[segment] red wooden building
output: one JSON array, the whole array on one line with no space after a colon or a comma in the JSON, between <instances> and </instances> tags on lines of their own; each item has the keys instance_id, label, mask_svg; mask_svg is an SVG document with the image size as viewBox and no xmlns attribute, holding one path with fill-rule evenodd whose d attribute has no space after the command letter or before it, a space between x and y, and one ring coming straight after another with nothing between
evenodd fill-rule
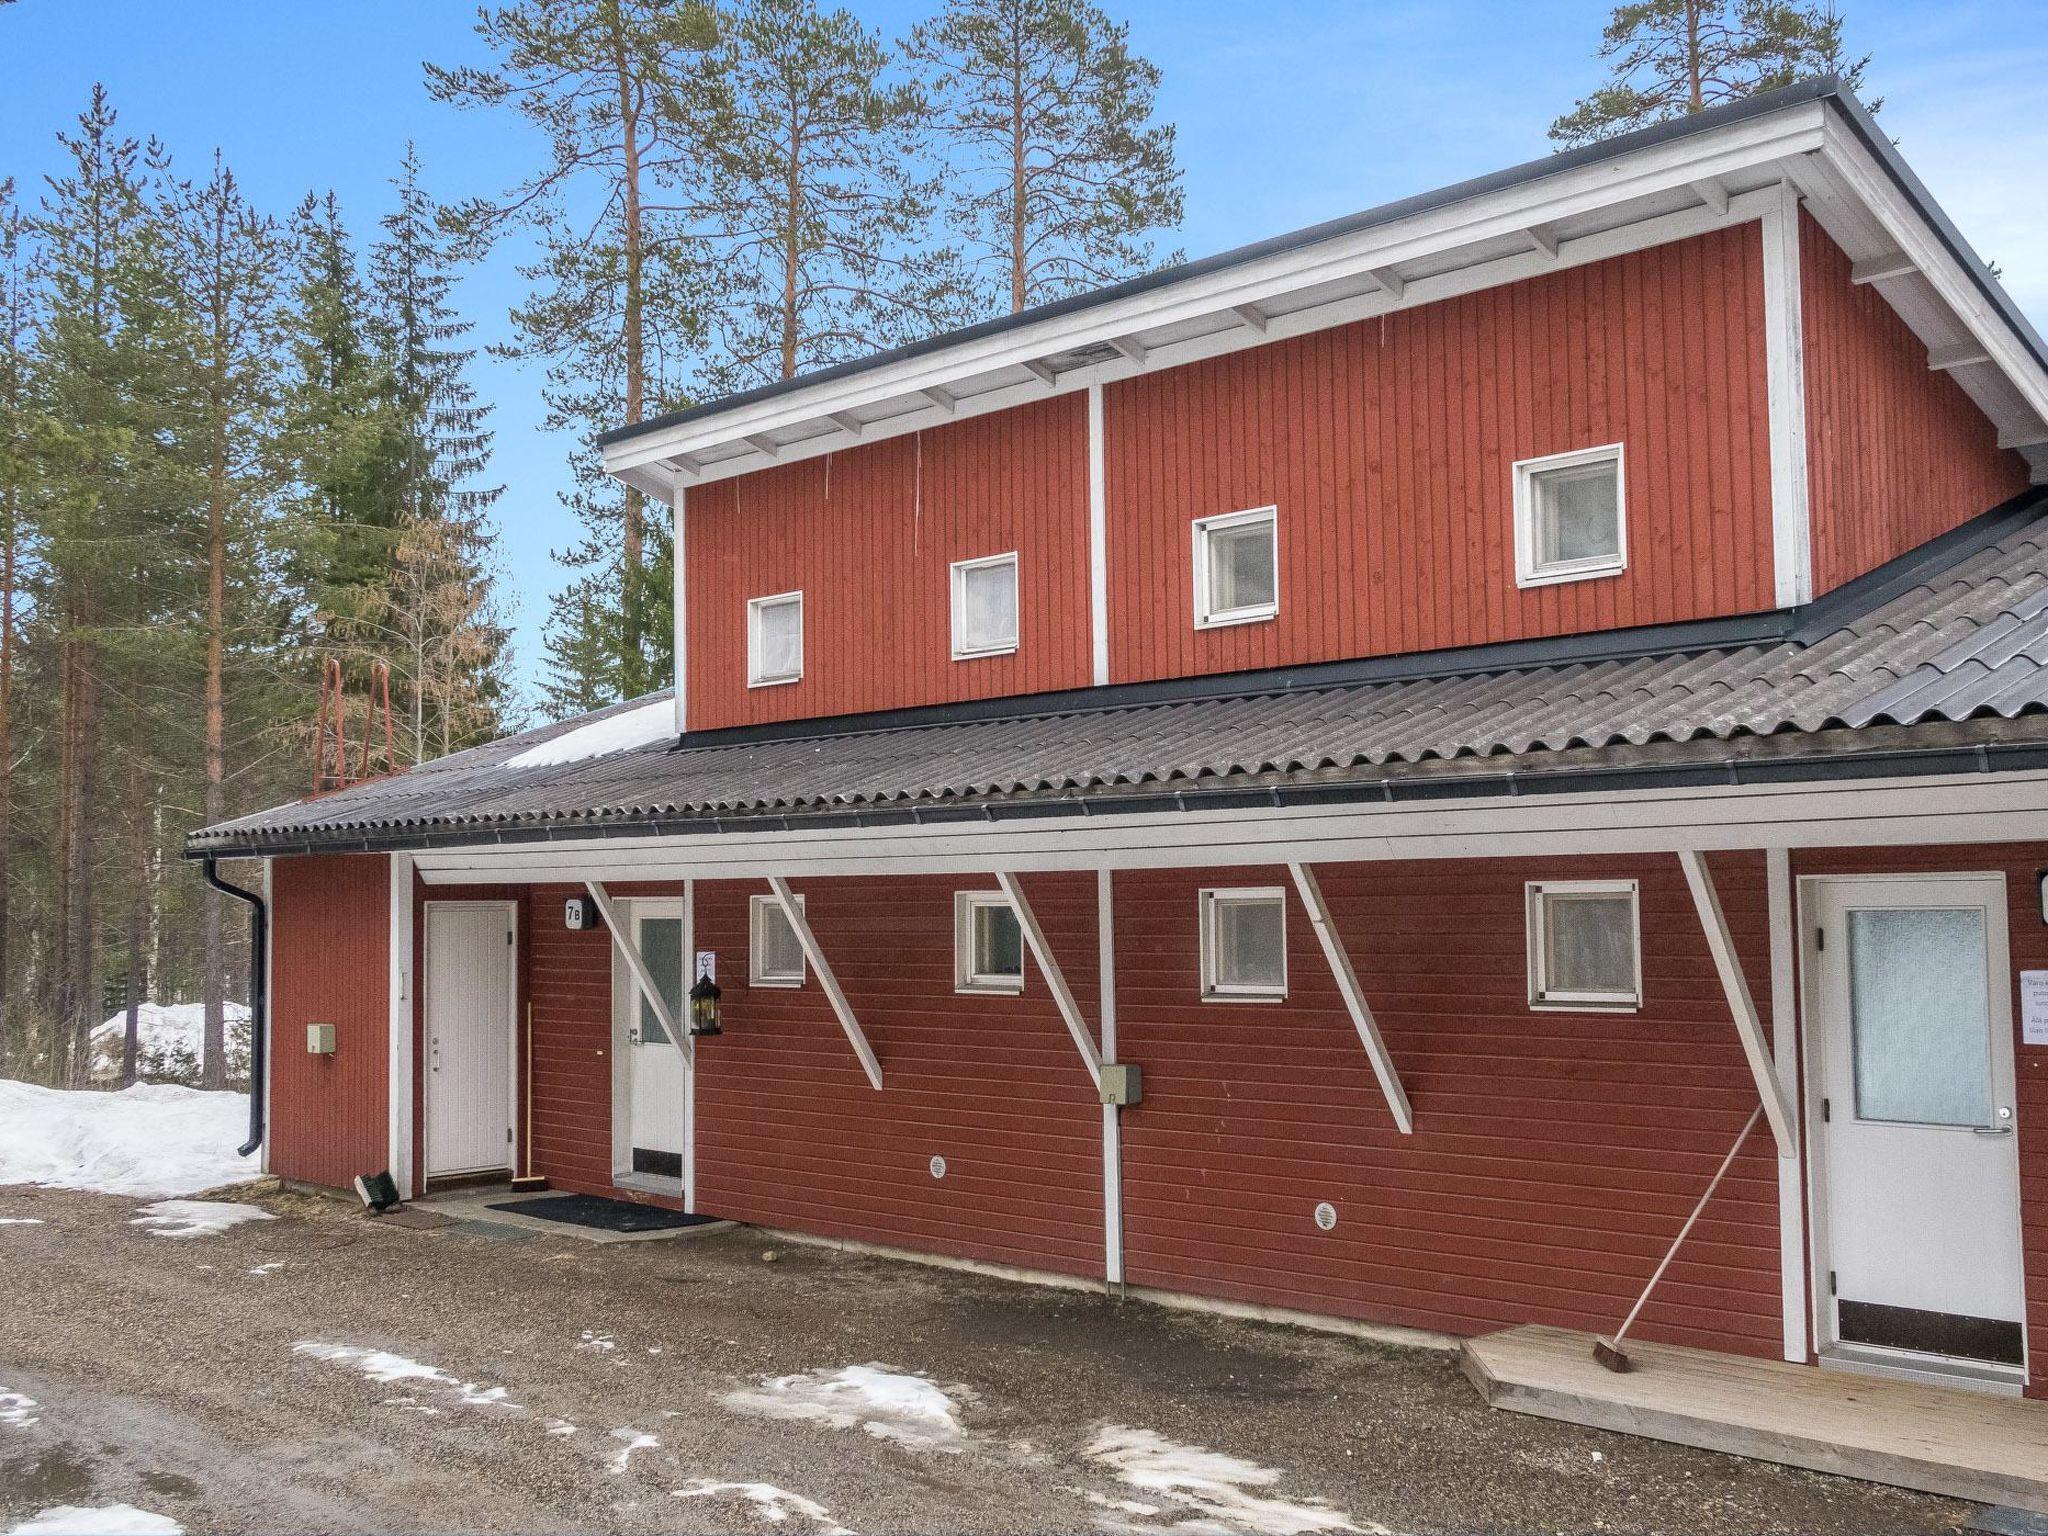
<instances>
[{"instance_id":1,"label":"red wooden building","mask_svg":"<svg viewBox=\"0 0 2048 1536\"><path fill-rule=\"evenodd\" d=\"M1166 1292L1468 1334L1528 1320L1611 1330L1746 1124L1754 1127L1638 1328L1680 1343L2048 1394L2030 1345L2048 1310L2048 500L2048 350L1856 103L1826 84L1788 90L612 434L610 471L675 508L679 677L674 691L195 834L194 857L261 859L270 922L266 1157L274 1173L323 1185L387 1167L409 1193L445 1178L531 1168L558 1188L664 1201L766 1227ZM708 968L721 989L722 1034L685 1034L684 992Z\"/></svg>"}]
</instances>

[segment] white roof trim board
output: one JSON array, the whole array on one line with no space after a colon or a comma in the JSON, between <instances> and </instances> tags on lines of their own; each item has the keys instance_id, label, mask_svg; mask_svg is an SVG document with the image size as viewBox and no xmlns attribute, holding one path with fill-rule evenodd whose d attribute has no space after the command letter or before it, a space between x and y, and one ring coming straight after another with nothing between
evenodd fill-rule
<instances>
[{"instance_id":1,"label":"white roof trim board","mask_svg":"<svg viewBox=\"0 0 2048 1536\"><path fill-rule=\"evenodd\" d=\"M2048 349L1857 104L1832 82L1813 82L1630 135L867 359L707 404L605 435L605 468L639 489L670 499L682 488L1534 276L1760 218L1786 183L1938 359L1960 359L1953 374L2012 446L2048 478Z\"/></svg>"}]
</instances>

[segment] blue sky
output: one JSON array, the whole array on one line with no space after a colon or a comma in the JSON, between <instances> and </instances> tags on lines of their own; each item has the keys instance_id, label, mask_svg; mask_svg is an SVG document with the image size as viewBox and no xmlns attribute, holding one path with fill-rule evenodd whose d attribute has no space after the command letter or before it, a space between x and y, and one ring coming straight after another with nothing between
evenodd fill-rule
<instances>
[{"instance_id":1,"label":"blue sky","mask_svg":"<svg viewBox=\"0 0 2048 1536\"><path fill-rule=\"evenodd\" d=\"M1290 0L1102 0L1131 23L1133 45L1163 69L1162 115L1178 125L1188 196L1182 246L1196 256L1544 154L1546 125L1599 78L1592 52L1609 7L1598 0L1534 0L1514 5ZM194 171L218 145L257 201L283 212L308 189L337 190L359 233L390 206L388 182L408 137L419 143L430 189L449 199L503 185L536 161L538 142L508 117L454 112L427 99L419 63L483 61L466 0L18 0L0 13L0 171L33 188L58 160L53 134L80 110L94 81L106 82L130 132L161 137ZM2048 0L2001 4L1843 0L1852 48L1874 54L1868 88L1886 99L1882 120L1969 240L2004 269L2007 284L2042 329L2048 329L2048 115L2038 111L2039 80L2048 76ZM561 580L550 552L574 541L574 522L558 503L567 444L541 432L538 370L480 359L475 380L496 411L501 536L498 554L523 677L536 668L547 595ZM465 280L459 298L485 342L503 336L506 308L521 292L511 247ZM856 13L893 36L924 15L937 0L851 0Z\"/></svg>"}]
</instances>

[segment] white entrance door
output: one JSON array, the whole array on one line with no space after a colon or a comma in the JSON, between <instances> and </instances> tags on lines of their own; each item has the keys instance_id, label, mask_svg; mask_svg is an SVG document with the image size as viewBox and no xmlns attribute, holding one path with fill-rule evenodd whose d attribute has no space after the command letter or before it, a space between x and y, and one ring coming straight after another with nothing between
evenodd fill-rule
<instances>
[{"instance_id":1,"label":"white entrance door","mask_svg":"<svg viewBox=\"0 0 2048 1536\"><path fill-rule=\"evenodd\" d=\"M646 1178L681 1181L688 1085L681 1055L623 964L619 963L617 1014L625 1040L622 1057L627 1073L618 1171ZM661 991L672 1017L681 1023L684 1015L683 914L679 902L641 899L631 902L627 922L645 965Z\"/></svg>"},{"instance_id":2,"label":"white entrance door","mask_svg":"<svg viewBox=\"0 0 2048 1536\"><path fill-rule=\"evenodd\" d=\"M423 1012L427 1067L425 1102L425 1164L428 1177L510 1168L512 1156L516 927L514 905L501 902L427 902L424 921Z\"/></svg>"},{"instance_id":3,"label":"white entrance door","mask_svg":"<svg viewBox=\"0 0 2048 1536\"><path fill-rule=\"evenodd\" d=\"M2024 1364L2023 1297L2012 1037L2003 878L1972 876L1824 880L1817 885L1812 957L1815 963L1824 1245L1822 1311L1836 1344L2014 1367Z\"/></svg>"}]
</instances>

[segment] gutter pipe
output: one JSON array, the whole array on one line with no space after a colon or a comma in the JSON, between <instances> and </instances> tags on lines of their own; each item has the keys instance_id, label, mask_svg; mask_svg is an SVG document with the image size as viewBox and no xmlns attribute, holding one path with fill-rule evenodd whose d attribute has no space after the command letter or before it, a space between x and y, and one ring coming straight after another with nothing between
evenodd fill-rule
<instances>
[{"instance_id":1,"label":"gutter pipe","mask_svg":"<svg viewBox=\"0 0 2048 1536\"><path fill-rule=\"evenodd\" d=\"M265 1099L268 1023L267 974L267 906L260 895L219 878L216 855L208 854L203 860L203 877L218 892L246 903L250 908L250 968L248 989L251 1019L250 1064L250 1115L248 1140L237 1149L240 1156L249 1157L263 1145L266 1129L266 1103Z\"/></svg>"}]
</instances>

